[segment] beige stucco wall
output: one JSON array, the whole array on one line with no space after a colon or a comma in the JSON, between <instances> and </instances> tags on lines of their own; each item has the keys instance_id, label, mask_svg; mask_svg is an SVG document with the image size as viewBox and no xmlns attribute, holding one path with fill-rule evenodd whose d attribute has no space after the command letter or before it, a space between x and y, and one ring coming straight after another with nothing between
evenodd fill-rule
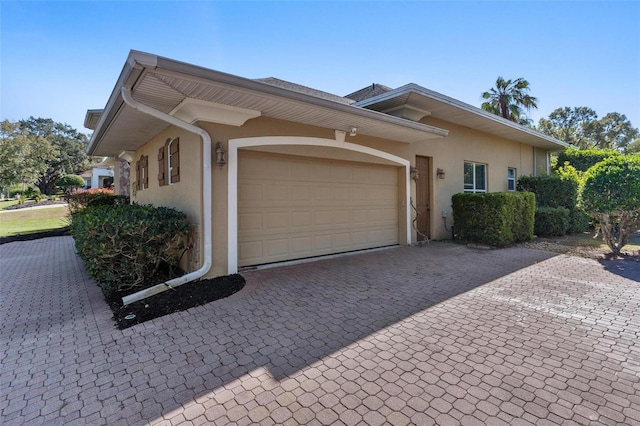
<instances>
[{"instance_id":1,"label":"beige stucco wall","mask_svg":"<svg viewBox=\"0 0 640 426\"><path fill-rule=\"evenodd\" d=\"M507 191L507 168L515 168L518 176L533 174L533 147L501 138L441 120L429 118L422 121L427 124L449 130L449 135L444 138L413 144L412 165L416 155L429 157L433 158L432 167L432 209L432 239L444 239L452 237L450 232L445 229L441 211L446 210L449 214L447 221L448 228L453 222L451 204L451 195L464 191L464 175L463 170L465 161L487 164L487 191L492 192L500 192ZM445 179L437 179L436 172L439 167L445 171ZM543 150L539 150L544 158L546 154Z\"/></svg>"},{"instance_id":2,"label":"beige stucco wall","mask_svg":"<svg viewBox=\"0 0 640 426\"><path fill-rule=\"evenodd\" d=\"M347 135L346 141L370 147L407 159L415 167L416 156L432 157L431 196L431 234L434 239L450 239L450 232L445 229L441 211L448 210L447 226L452 226L451 195L463 191L463 165L466 160L487 164L488 190L492 192L507 190L507 167L514 167L518 176L534 174L534 163L544 170L546 166L546 152L529 146L496 137L464 127L427 117L425 123L449 130L448 137L410 144L362 135L351 137ZM185 212L190 222L196 225L201 233L202 213L201 205L202 187L202 142L198 136L174 127L169 127L136 151L131 173L131 201L174 207ZM213 267L207 276L227 275L227 215L228 165L220 169L215 165L215 143L222 142L228 150L229 139L268 136L296 136L335 139L334 130L304 125L262 117L248 121L240 127L203 122L196 123L210 134L212 141L212 219ZM173 185L160 187L157 180L158 169L157 152L167 138L181 137L180 154L181 181ZM306 156L370 162L387 163L384 159L333 147L267 146L250 149ZM149 189L135 191L135 161L142 155L149 155ZM398 171L402 177L399 189L399 201L402 212L408 200L404 199L404 167L398 167ZM406 235L406 219L400 217L400 235ZM439 167L445 171L445 179L438 179L435 172ZM411 181L411 197L415 199L416 182ZM413 231L413 242L417 237Z\"/></svg>"},{"instance_id":3,"label":"beige stucco wall","mask_svg":"<svg viewBox=\"0 0 640 426\"><path fill-rule=\"evenodd\" d=\"M202 241L201 229L199 225L202 221L202 162L201 158L202 148L202 142L198 136L181 129L170 126L136 151L131 165L130 188L130 196L131 202L176 208L185 213L190 224L196 226L197 240ZM159 186L158 177L159 170L157 157L159 148L163 146L168 138L172 138L180 137L180 181L171 185ZM139 160L142 155L148 155L148 176L148 189L136 190L136 181L135 162ZM190 271L194 266L189 264L189 255L182 258L181 268ZM195 252L199 259L198 264L202 263L202 255L197 248Z\"/></svg>"},{"instance_id":4,"label":"beige stucco wall","mask_svg":"<svg viewBox=\"0 0 640 426\"><path fill-rule=\"evenodd\" d=\"M321 138L335 140L335 134L333 129L326 129L262 117L250 120L240 127L203 122L197 124L210 134L215 149L216 142L223 142L227 150L229 140L243 138L267 136L296 136ZM212 184L213 196L213 266L211 276L223 275L227 273L227 213L228 167L218 168L214 163ZM390 164L379 158L331 147L318 147L264 146L250 149L255 150L305 156L340 159L352 161L378 162L385 164ZM409 146L398 142L362 136L353 137L346 136L348 142L357 143L404 157ZM401 228L407 221L400 217ZM399 188L402 195L404 184ZM400 230L401 242L404 231Z\"/></svg>"}]
</instances>

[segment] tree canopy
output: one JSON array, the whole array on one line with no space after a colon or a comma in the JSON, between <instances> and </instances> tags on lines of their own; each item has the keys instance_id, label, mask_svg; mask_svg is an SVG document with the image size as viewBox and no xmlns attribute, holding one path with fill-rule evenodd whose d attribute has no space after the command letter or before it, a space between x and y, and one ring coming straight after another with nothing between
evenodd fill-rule
<instances>
[{"instance_id":1,"label":"tree canopy","mask_svg":"<svg viewBox=\"0 0 640 426\"><path fill-rule=\"evenodd\" d=\"M21 128L18 123L14 123L4 120L0 126L0 187L8 187L14 184L33 184L41 173L46 169L46 164L42 161L42 157L46 156L51 150L50 144L46 140L32 137L26 130Z\"/></svg>"},{"instance_id":2,"label":"tree canopy","mask_svg":"<svg viewBox=\"0 0 640 426\"><path fill-rule=\"evenodd\" d=\"M69 174L61 177L57 180L56 185L61 188L63 188L66 192L71 193L74 189L82 187L86 184L84 180L80 175Z\"/></svg>"},{"instance_id":3,"label":"tree canopy","mask_svg":"<svg viewBox=\"0 0 640 426\"><path fill-rule=\"evenodd\" d=\"M86 170L89 166L89 159L85 153L88 143L88 137L68 125L55 122L51 119L31 118L15 122L3 121L0 136L0 184L4 186L17 183L36 184L42 193L51 194L55 187L57 179L67 174L73 174Z\"/></svg>"},{"instance_id":4,"label":"tree canopy","mask_svg":"<svg viewBox=\"0 0 640 426\"><path fill-rule=\"evenodd\" d=\"M488 91L482 93L481 97L486 100L480 107L484 110L520 124L527 125L531 123L530 119L526 117L523 110L529 111L533 108L537 108L537 98L529 95L530 88L527 80L520 78L513 80L506 80L502 77L498 77L495 86Z\"/></svg>"},{"instance_id":5,"label":"tree canopy","mask_svg":"<svg viewBox=\"0 0 640 426\"><path fill-rule=\"evenodd\" d=\"M636 232L640 226L640 154L630 155L612 156L588 169L584 177L584 182L581 197L581 202L584 209L599 222L605 241L615 255L619 255L623 246L627 244L629 236Z\"/></svg>"},{"instance_id":6,"label":"tree canopy","mask_svg":"<svg viewBox=\"0 0 640 426\"><path fill-rule=\"evenodd\" d=\"M587 107L565 107L554 110L547 119L540 119L537 127L538 131L547 134L581 149L595 148L600 149L614 149L624 153L630 153L639 148L634 141L640 134L638 129L634 127L624 114L612 112L599 119L595 111Z\"/></svg>"}]
</instances>

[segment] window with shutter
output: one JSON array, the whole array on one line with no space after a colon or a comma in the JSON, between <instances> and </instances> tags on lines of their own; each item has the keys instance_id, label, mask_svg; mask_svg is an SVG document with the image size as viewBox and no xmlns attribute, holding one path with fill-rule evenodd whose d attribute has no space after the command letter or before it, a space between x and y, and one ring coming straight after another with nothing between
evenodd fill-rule
<instances>
[{"instance_id":1,"label":"window with shutter","mask_svg":"<svg viewBox=\"0 0 640 426\"><path fill-rule=\"evenodd\" d=\"M148 176L148 156L142 155L138 161L136 161L136 190L141 190L145 189L149 187Z\"/></svg>"},{"instance_id":2,"label":"window with shutter","mask_svg":"<svg viewBox=\"0 0 640 426\"><path fill-rule=\"evenodd\" d=\"M165 146L162 146L158 151L158 176L159 186L167 185L166 173ZM171 140L167 140L168 143Z\"/></svg>"},{"instance_id":3,"label":"window with shutter","mask_svg":"<svg viewBox=\"0 0 640 426\"><path fill-rule=\"evenodd\" d=\"M141 160L137 160L135 164L136 182L136 190L140 190L141 188Z\"/></svg>"},{"instance_id":4,"label":"window with shutter","mask_svg":"<svg viewBox=\"0 0 640 426\"><path fill-rule=\"evenodd\" d=\"M180 138L176 138L169 142L168 147L168 158L169 184L176 183L180 181L180 165L179 146Z\"/></svg>"},{"instance_id":5,"label":"window with shutter","mask_svg":"<svg viewBox=\"0 0 640 426\"><path fill-rule=\"evenodd\" d=\"M145 189L149 187L148 178L148 156L142 156L141 159L141 167L143 186L141 189Z\"/></svg>"}]
</instances>

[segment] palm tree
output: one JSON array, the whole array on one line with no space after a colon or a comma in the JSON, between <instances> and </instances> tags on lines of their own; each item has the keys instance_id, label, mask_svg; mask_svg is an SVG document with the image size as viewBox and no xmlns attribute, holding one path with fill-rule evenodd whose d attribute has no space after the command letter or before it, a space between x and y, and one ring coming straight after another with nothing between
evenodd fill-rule
<instances>
[{"instance_id":1,"label":"palm tree","mask_svg":"<svg viewBox=\"0 0 640 426\"><path fill-rule=\"evenodd\" d=\"M537 108L537 98L528 95L529 89L529 82L523 78L519 78L515 80L506 80L498 76L495 87L486 92L482 93L482 98L488 100L480 106L484 110L520 124L527 125L532 122L523 113L523 108L529 111L533 108Z\"/></svg>"}]
</instances>

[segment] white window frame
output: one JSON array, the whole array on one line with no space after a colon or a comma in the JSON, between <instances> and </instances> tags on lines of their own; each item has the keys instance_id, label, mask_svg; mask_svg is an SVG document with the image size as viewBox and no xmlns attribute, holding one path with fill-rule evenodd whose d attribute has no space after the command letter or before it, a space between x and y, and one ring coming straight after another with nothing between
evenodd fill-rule
<instances>
[{"instance_id":1,"label":"white window frame","mask_svg":"<svg viewBox=\"0 0 640 426\"><path fill-rule=\"evenodd\" d=\"M512 192L516 191L517 173L517 169L512 167L508 167L507 172L507 191ZM512 183L513 188L509 188L511 183ZM513 177L509 175L513 172Z\"/></svg>"},{"instance_id":2,"label":"white window frame","mask_svg":"<svg viewBox=\"0 0 640 426\"><path fill-rule=\"evenodd\" d=\"M488 192L487 185L488 187L487 178L487 164L468 161L464 161L464 166L471 165L473 169L472 174L473 179L472 188L466 188L467 184L464 180L464 168L463 171L463 177L464 193L484 193ZM482 166L484 171L484 189L478 189L476 179L476 166Z\"/></svg>"}]
</instances>

